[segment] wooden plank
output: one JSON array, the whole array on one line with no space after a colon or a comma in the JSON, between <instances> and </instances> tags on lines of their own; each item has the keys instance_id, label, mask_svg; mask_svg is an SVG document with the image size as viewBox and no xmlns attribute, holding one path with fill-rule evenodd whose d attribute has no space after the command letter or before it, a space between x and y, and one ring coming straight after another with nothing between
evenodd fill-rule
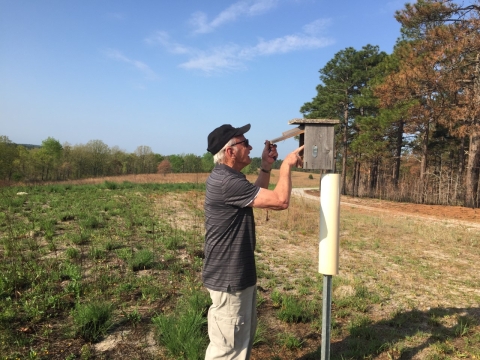
<instances>
[{"instance_id":1,"label":"wooden plank","mask_svg":"<svg viewBox=\"0 0 480 360\"><path fill-rule=\"evenodd\" d=\"M305 132L303 126L299 126L299 127L283 132L281 136L274 139L270 140L270 143L275 143L292 137L297 136Z\"/></svg>"},{"instance_id":2,"label":"wooden plank","mask_svg":"<svg viewBox=\"0 0 480 360\"><path fill-rule=\"evenodd\" d=\"M340 121L336 119L305 119L295 118L297 119L293 119L288 122L290 124L333 124L333 125L341 123L340 122Z\"/></svg>"}]
</instances>

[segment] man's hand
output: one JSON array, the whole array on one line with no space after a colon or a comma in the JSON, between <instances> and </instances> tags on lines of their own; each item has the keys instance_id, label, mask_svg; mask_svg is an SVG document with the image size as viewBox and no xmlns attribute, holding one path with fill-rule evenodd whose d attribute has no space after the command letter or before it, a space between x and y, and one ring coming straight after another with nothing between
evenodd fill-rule
<instances>
[{"instance_id":1,"label":"man's hand","mask_svg":"<svg viewBox=\"0 0 480 360\"><path fill-rule=\"evenodd\" d=\"M269 167L264 170L270 170L272 164L274 163L278 156L277 149L277 145L275 144L271 144L270 141L266 140L265 142L265 146L262 153L262 166Z\"/></svg>"},{"instance_id":2,"label":"man's hand","mask_svg":"<svg viewBox=\"0 0 480 360\"><path fill-rule=\"evenodd\" d=\"M286 158L282 162L287 164L291 167L296 166L296 167L300 167L303 165L303 161L299 154L304 148L304 145L298 148L286 156Z\"/></svg>"}]
</instances>

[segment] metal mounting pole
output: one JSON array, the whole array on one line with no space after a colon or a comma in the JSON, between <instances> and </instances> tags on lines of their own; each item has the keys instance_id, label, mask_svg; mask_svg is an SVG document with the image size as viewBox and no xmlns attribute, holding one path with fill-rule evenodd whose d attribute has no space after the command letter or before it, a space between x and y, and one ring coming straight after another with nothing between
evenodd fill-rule
<instances>
[{"instance_id":1,"label":"metal mounting pole","mask_svg":"<svg viewBox=\"0 0 480 360\"><path fill-rule=\"evenodd\" d=\"M331 297L332 279L332 275L323 275L323 296L322 319L322 332L321 355L321 360L330 360L330 339L331 317Z\"/></svg>"}]
</instances>

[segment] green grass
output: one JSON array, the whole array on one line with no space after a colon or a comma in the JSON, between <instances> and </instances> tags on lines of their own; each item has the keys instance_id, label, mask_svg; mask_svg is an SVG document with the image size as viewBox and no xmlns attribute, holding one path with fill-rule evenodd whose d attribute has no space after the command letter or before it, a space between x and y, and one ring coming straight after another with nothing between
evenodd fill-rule
<instances>
[{"instance_id":1,"label":"green grass","mask_svg":"<svg viewBox=\"0 0 480 360\"><path fill-rule=\"evenodd\" d=\"M174 357L189 360L195 360L204 358L207 342L205 335L206 324L207 324L205 313L209 300L206 295L198 290L189 291L189 293L179 301L175 311L169 314L159 314L152 319L156 329L159 342L164 345L170 354Z\"/></svg>"},{"instance_id":2,"label":"green grass","mask_svg":"<svg viewBox=\"0 0 480 360\"><path fill-rule=\"evenodd\" d=\"M96 342L107 333L108 329L112 326L112 314L113 312L112 305L107 303L101 303L93 302L95 303L79 304L78 303L72 314L77 333L85 340L91 342Z\"/></svg>"}]
</instances>

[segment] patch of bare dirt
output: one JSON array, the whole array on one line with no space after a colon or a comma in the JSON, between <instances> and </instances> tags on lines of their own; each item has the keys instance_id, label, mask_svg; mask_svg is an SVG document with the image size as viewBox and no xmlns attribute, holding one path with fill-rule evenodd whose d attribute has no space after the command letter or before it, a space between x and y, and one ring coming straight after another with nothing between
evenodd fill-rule
<instances>
[{"instance_id":1,"label":"patch of bare dirt","mask_svg":"<svg viewBox=\"0 0 480 360\"><path fill-rule=\"evenodd\" d=\"M459 224L474 227L480 227L480 209L475 209L457 206L428 205L396 202L369 198L359 198L348 196L341 196L341 205L354 207L358 208L358 212L379 211L384 212L386 211L395 215L405 215L434 220L443 220L455 222ZM319 198L319 190L305 189L294 189L298 195L302 192L308 195Z\"/></svg>"}]
</instances>

